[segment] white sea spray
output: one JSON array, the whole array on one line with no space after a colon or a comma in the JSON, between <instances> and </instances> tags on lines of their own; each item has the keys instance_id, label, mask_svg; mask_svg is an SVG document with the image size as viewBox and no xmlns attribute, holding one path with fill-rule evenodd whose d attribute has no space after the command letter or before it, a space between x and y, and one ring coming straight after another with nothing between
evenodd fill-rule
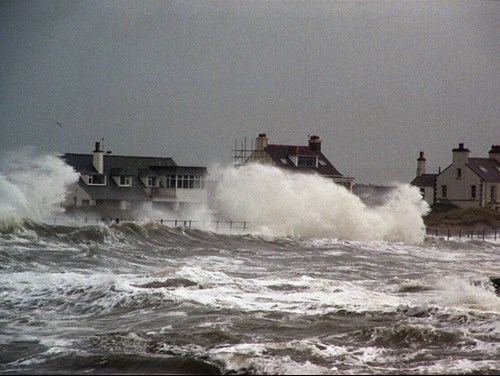
<instances>
[{"instance_id":1,"label":"white sea spray","mask_svg":"<svg viewBox=\"0 0 500 376\"><path fill-rule=\"evenodd\" d=\"M2 157L0 163L0 205L0 222L5 223L21 220L26 218L37 221L42 221L64 211L61 205L66 197L68 186L78 180L78 175L74 170L55 155L37 155L33 147L25 147L18 150L1 153Z\"/></svg>"},{"instance_id":2,"label":"white sea spray","mask_svg":"<svg viewBox=\"0 0 500 376\"><path fill-rule=\"evenodd\" d=\"M423 241L425 228L422 217L430 209L416 188L409 185L400 185L395 188L393 193L388 196L384 204L378 207L369 207L358 197L344 187L326 178L313 174L290 173L274 167L260 164L254 164L236 168L227 168L220 171L221 181L217 191L217 202L222 214L230 218L242 218L252 223L253 229L262 233L276 236L331 237L342 239L366 241L376 240L399 241L414 243Z\"/></svg>"}]
</instances>

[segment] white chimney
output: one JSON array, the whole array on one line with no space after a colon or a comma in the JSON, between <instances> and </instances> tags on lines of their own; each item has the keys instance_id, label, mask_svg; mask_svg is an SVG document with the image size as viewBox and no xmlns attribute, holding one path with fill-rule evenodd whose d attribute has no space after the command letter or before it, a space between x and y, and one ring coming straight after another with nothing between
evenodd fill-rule
<instances>
[{"instance_id":1,"label":"white chimney","mask_svg":"<svg viewBox=\"0 0 500 376\"><path fill-rule=\"evenodd\" d=\"M425 166L426 160L424 156L424 152L422 151L420 151L420 155L418 159L417 160L417 167L416 176L418 177L423 175L424 173L425 175Z\"/></svg>"},{"instance_id":2,"label":"white chimney","mask_svg":"<svg viewBox=\"0 0 500 376\"><path fill-rule=\"evenodd\" d=\"M453 160L452 161L453 165L461 166L465 166L468 162L469 155L470 151L466 148L464 148L464 144L460 143L458 148L454 148L452 151L453 156Z\"/></svg>"},{"instance_id":3,"label":"white chimney","mask_svg":"<svg viewBox=\"0 0 500 376\"><path fill-rule=\"evenodd\" d=\"M95 145L95 149L93 152L93 165L99 174L103 174L104 172L104 152L101 147L101 143L96 141Z\"/></svg>"},{"instance_id":4,"label":"white chimney","mask_svg":"<svg viewBox=\"0 0 500 376\"><path fill-rule=\"evenodd\" d=\"M268 139L265 133L261 133L256 139L256 151L264 151L264 150L268 145Z\"/></svg>"}]
</instances>

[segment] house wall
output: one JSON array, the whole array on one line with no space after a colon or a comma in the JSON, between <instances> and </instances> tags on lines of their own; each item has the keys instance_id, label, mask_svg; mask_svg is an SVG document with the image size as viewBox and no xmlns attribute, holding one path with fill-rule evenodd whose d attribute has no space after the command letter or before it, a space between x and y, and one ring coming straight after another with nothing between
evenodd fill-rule
<instances>
[{"instance_id":1,"label":"house wall","mask_svg":"<svg viewBox=\"0 0 500 376\"><path fill-rule=\"evenodd\" d=\"M264 164L275 165L274 161L272 159L266 151L262 150L256 150L251 153L251 154L246 160L244 163L257 162Z\"/></svg>"},{"instance_id":2,"label":"house wall","mask_svg":"<svg viewBox=\"0 0 500 376\"><path fill-rule=\"evenodd\" d=\"M489 183L484 183L483 186L482 205L490 208L496 210L500 210L500 183L494 182ZM493 189L493 196L492 193L492 187Z\"/></svg>"},{"instance_id":3,"label":"house wall","mask_svg":"<svg viewBox=\"0 0 500 376\"><path fill-rule=\"evenodd\" d=\"M64 207L77 206L75 207L88 206L94 206L95 202L89 194L81 188L77 182L70 185L66 199L63 205ZM83 205L84 199L89 205Z\"/></svg>"},{"instance_id":4,"label":"house wall","mask_svg":"<svg viewBox=\"0 0 500 376\"><path fill-rule=\"evenodd\" d=\"M484 195L484 190L481 180L466 164L454 162L436 178L436 200L439 202L450 202L462 208L476 207L481 206L481 199ZM476 185L476 198L471 198L471 186ZM444 198L442 186L446 186L447 194ZM457 169L461 169L461 175L459 178Z\"/></svg>"},{"instance_id":5,"label":"house wall","mask_svg":"<svg viewBox=\"0 0 500 376\"><path fill-rule=\"evenodd\" d=\"M420 192L423 193L423 199L430 205L434 204L434 187L420 187Z\"/></svg>"}]
</instances>

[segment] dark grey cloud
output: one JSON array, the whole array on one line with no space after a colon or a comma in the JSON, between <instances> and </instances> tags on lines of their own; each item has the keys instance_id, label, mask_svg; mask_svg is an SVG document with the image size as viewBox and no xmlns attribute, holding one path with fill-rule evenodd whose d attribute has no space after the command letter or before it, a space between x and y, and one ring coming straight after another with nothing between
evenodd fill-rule
<instances>
[{"instance_id":1,"label":"dark grey cloud","mask_svg":"<svg viewBox=\"0 0 500 376\"><path fill-rule=\"evenodd\" d=\"M306 144L308 134L317 133L323 140L323 150L342 173L355 177L358 182L410 181L414 177L418 152L425 150L429 171L450 163L451 149L463 141L475 156L485 156L493 143L500 143L499 119L500 3L493 1L63 1L3 1L0 5L0 149L32 145L41 150L61 152L90 152L94 141L105 138L105 147L118 154L171 156L180 164L207 165L213 162L230 163L235 140L252 139L264 131L273 143Z\"/></svg>"}]
</instances>

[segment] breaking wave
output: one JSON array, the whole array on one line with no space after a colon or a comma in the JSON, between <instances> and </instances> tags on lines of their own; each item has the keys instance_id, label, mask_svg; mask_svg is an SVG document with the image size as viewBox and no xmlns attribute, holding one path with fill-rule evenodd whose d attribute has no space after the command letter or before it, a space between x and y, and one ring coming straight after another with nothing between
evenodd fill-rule
<instances>
[{"instance_id":1,"label":"breaking wave","mask_svg":"<svg viewBox=\"0 0 500 376\"><path fill-rule=\"evenodd\" d=\"M211 178L219 181L214 197L216 208L221 218L249 222L248 232L259 235L283 237L290 236L317 238L333 238L364 241L378 240L417 243L424 239L425 229L422 217L430 209L416 188L408 185L401 185L395 188L382 205L375 207L368 206L358 197L343 187L317 175L290 173L274 167L256 164L238 168L228 167L211 171ZM0 165L0 231L9 232L24 220L40 222L64 213L63 203L70 185L78 180L78 174L58 157L51 155L36 155L33 148L27 147L19 151L5 153ZM143 213L142 221L164 218L165 213ZM205 207L200 207L194 214L206 218L213 214Z\"/></svg>"},{"instance_id":2,"label":"breaking wave","mask_svg":"<svg viewBox=\"0 0 500 376\"><path fill-rule=\"evenodd\" d=\"M408 185L399 185L380 207L370 207L363 203L361 199L343 187L317 175L289 173L278 168L257 164L236 168L229 168L221 172L222 180L217 194L218 202L222 213L229 218L243 218L254 224L254 230L276 236L327 237L365 241L374 240L401 241L414 243L424 240L425 228L422 217L430 209L416 188Z\"/></svg>"},{"instance_id":3,"label":"breaking wave","mask_svg":"<svg viewBox=\"0 0 500 376\"><path fill-rule=\"evenodd\" d=\"M56 156L50 155L37 155L33 147L25 147L19 150L2 153L2 158L0 162L0 202L0 227L13 227L18 220L29 219L42 222L44 218L63 212L61 205L64 201L68 186L78 180L78 174L69 166Z\"/></svg>"}]
</instances>

